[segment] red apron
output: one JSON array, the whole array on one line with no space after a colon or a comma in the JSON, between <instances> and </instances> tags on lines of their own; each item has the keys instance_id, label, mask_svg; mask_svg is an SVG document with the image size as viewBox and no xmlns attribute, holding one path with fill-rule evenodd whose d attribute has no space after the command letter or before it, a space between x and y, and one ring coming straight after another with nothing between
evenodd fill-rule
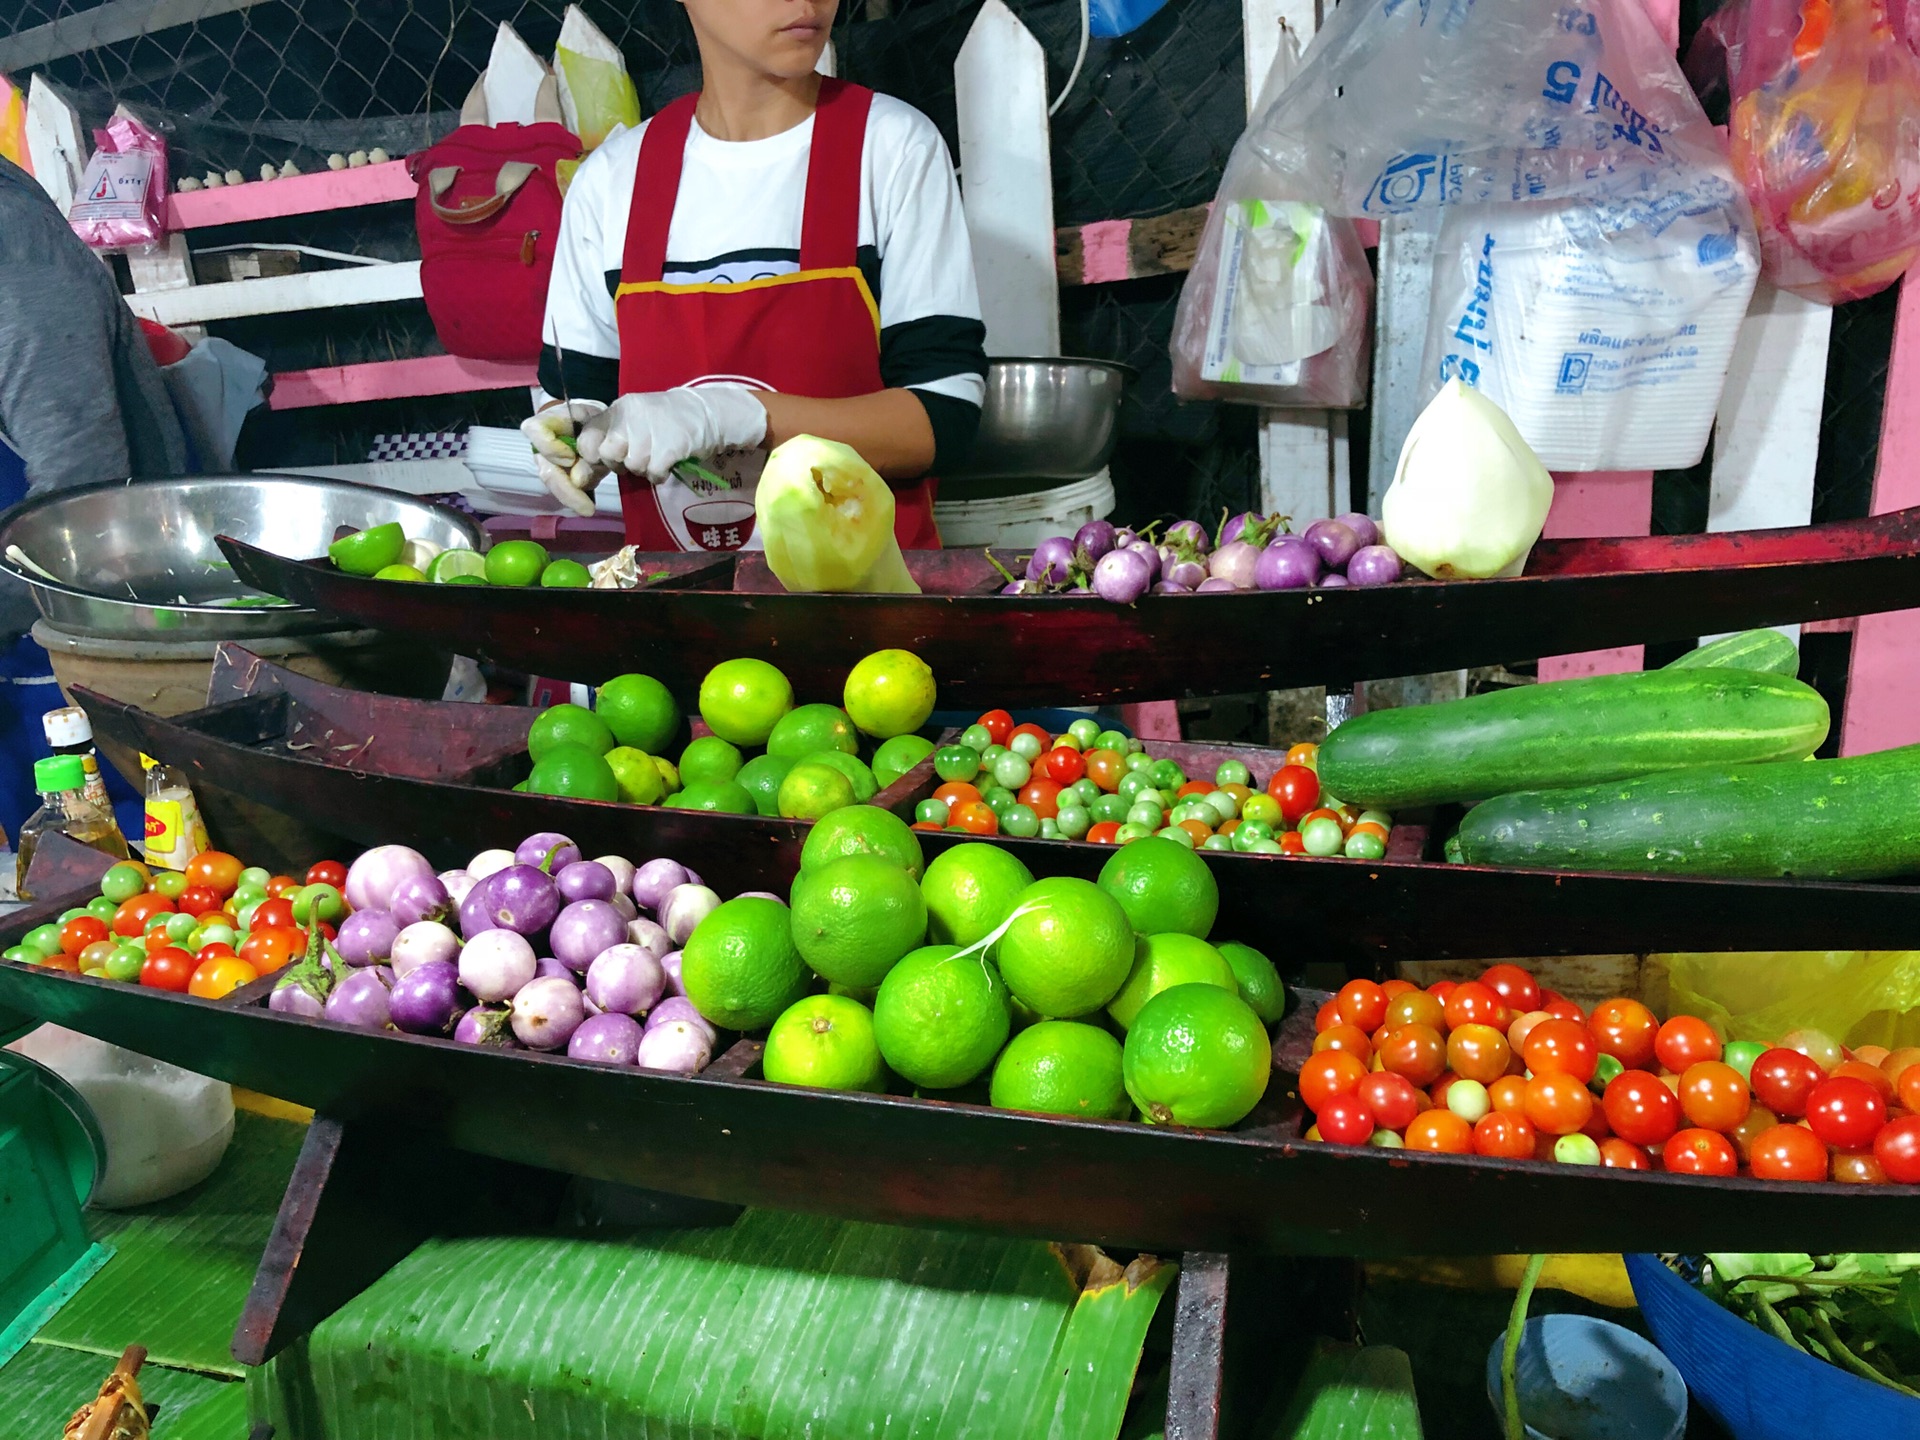
<instances>
[{"instance_id":1,"label":"red apron","mask_svg":"<svg viewBox=\"0 0 1920 1440\"><path fill-rule=\"evenodd\" d=\"M879 368L879 309L857 264L862 155L872 91L833 79L822 80L814 119L797 272L738 283L680 284L663 281L668 233L697 96L681 97L654 116L642 139L615 307L620 346L618 384L622 394L709 383L729 383L817 398L850 398L884 390ZM692 491L676 476L658 488L621 471L619 481L627 541L643 550L733 550L747 544L754 524L753 491L763 456L757 451L719 457L712 468L737 488L714 495ZM903 548L940 548L931 510L937 482L926 479L894 485L896 539Z\"/></svg>"}]
</instances>

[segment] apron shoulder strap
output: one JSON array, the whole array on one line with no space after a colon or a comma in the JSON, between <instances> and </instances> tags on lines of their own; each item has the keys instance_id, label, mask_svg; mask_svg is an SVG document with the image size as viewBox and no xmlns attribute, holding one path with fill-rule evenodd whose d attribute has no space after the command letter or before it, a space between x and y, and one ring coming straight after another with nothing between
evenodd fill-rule
<instances>
[{"instance_id":1,"label":"apron shoulder strap","mask_svg":"<svg viewBox=\"0 0 1920 1440\"><path fill-rule=\"evenodd\" d=\"M670 226L677 198L685 148L698 97L697 93L674 100L655 115L642 136L623 252L621 278L623 283L653 283L662 279Z\"/></svg>"},{"instance_id":2,"label":"apron shoulder strap","mask_svg":"<svg viewBox=\"0 0 1920 1440\"><path fill-rule=\"evenodd\" d=\"M872 90L830 77L821 82L815 117L807 180L799 266L802 271L852 268L856 263L861 203L862 165L867 119L873 97Z\"/></svg>"}]
</instances>

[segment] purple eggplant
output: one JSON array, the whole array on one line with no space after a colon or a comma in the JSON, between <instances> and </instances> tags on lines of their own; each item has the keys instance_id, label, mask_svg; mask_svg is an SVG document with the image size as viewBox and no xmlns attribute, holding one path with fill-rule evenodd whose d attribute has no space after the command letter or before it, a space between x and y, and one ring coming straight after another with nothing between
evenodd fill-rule
<instances>
[{"instance_id":1,"label":"purple eggplant","mask_svg":"<svg viewBox=\"0 0 1920 1440\"><path fill-rule=\"evenodd\" d=\"M524 935L532 935L550 926L560 911L562 901L552 876L533 866L517 863L497 873L486 882L488 913L496 926Z\"/></svg>"},{"instance_id":2,"label":"purple eggplant","mask_svg":"<svg viewBox=\"0 0 1920 1440\"><path fill-rule=\"evenodd\" d=\"M459 986L456 965L446 961L434 961L416 967L395 983L389 998L390 1019L395 1027L408 1033L424 1035L444 1035L451 1029L459 1008Z\"/></svg>"},{"instance_id":3,"label":"purple eggplant","mask_svg":"<svg viewBox=\"0 0 1920 1440\"><path fill-rule=\"evenodd\" d=\"M644 1033L639 1023L624 1013L608 1012L588 1017L574 1030L567 1043L567 1053L570 1058L631 1067L635 1062Z\"/></svg>"},{"instance_id":4,"label":"purple eggplant","mask_svg":"<svg viewBox=\"0 0 1920 1440\"><path fill-rule=\"evenodd\" d=\"M536 832L522 841L514 852L515 863L536 868L549 875L553 875L566 866L583 858L580 849L570 838L557 832Z\"/></svg>"}]
</instances>

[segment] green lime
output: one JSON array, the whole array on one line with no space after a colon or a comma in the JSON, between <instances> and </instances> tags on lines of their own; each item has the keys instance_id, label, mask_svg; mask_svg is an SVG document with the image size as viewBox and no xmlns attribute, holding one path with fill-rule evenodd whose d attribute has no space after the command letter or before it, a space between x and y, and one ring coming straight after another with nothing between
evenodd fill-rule
<instances>
[{"instance_id":1,"label":"green lime","mask_svg":"<svg viewBox=\"0 0 1920 1440\"><path fill-rule=\"evenodd\" d=\"M833 766L807 761L794 764L779 784L776 796L777 813L783 818L815 821L838 809L856 803L854 789L848 778Z\"/></svg>"},{"instance_id":2,"label":"green lime","mask_svg":"<svg viewBox=\"0 0 1920 1440\"><path fill-rule=\"evenodd\" d=\"M429 581L435 583L450 583L456 581L484 581L486 573L486 562L480 554L472 549L462 547L445 550L433 558L426 570Z\"/></svg>"},{"instance_id":3,"label":"green lime","mask_svg":"<svg viewBox=\"0 0 1920 1440\"><path fill-rule=\"evenodd\" d=\"M924 857L918 838L907 824L891 812L869 804L856 804L841 808L816 822L806 835L801 854L801 868L815 867L852 854L874 854L902 868L917 882L924 871Z\"/></svg>"},{"instance_id":4,"label":"green lime","mask_svg":"<svg viewBox=\"0 0 1920 1440\"><path fill-rule=\"evenodd\" d=\"M592 577L586 566L575 560L563 558L550 561L541 572L538 583L544 588L587 588L591 586Z\"/></svg>"},{"instance_id":5,"label":"green lime","mask_svg":"<svg viewBox=\"0 0 1920 1440\"><path fill-rule=\"evenodd\" d=\"M677 792L681 787L681 780L678 769L673 762L659 755L652 755L653 762L661 777L664 789L668 793Z\"/></svg>"},{"instance_id":6,"label":"green lime","mask_svg":"<svg viewBox=\"0 0 1920 1440\"><path fill-rule=\"evenodd\" d=\"M1040 1021L1022 1030L1009 1042L994 1067L990 1090L991 1105L1001 1108L1095 1119L1124 1119L1131 1107L1122 1079L1122 1046L1110 1033L1093 1025L1070 1021Z\"/></svg>"},{"instance_id":7,"label":"green lime","mask_svg":"<svg viewBox=\"0 0 1920 1440\"><path fill-rule=\"evenodd\" d=\"M1241 996L1265 1024L1276 1024L1284 1017L1286 1010L1286 990L1272 962L1261 952L1240 942L1221 942L1216 948L1232 969Z\"/></svg>"},{"instance_id":8,"label":"green lime","mask_svg":"<svg viewBox=\"0 0 1920 1440\"><path fill-rule=\"evenodd\" d=\"M328 556L338 570L350 575L369 577L399 560L406 541L403 529L397 522L386 522L335 540L328 548Z\"/></svg>"},{"instance_id":9,"label":"green lime","mask_svg":"<svg viewBox=\"0 0 1920 1440\"><path fill-rule=\"evenodd\" d=\"M652 756L636 748L622 745L608 751L604 758L614 775L621 800L630 804L658 804L666 793L664 782Z\"/></svg>"},{"instance_id":10,"label":"green lime","mask_svg":"<svg viewBox=\"0 0 1920 1440\"><path fill-rule=\"evenodd\" d=\"M653 754L662 753L680 731L682 716L674 697L660 681L643 674L627 674L614 677L598 688L593 709L607 724L619 743Z\"/></svg>"},{"instance_id":11,"label":"green lime","mask_svg":"<svg viewBox=\"0 0 1920 1440\"><path fill-rule=\"evenodd\" d=\"M790 710L776 721L766 741L766 753L797 758L811 756L817 752L838 751L856 756L859 749L858 733L849 717L838 707L826 704L807 704Z\"/></svg>"},{"instance_id":12,"label":"green lime","mask_svg":"<svg viewBox=\"0 0 1920 1440\"><path fill-rule=\"evenodd\" d=\"M757 812L753 797L743 786L732 780L694 782L687 785L666 801L669 808L752 815Z\"/></svg>"},{"instance_id":13,"label":"green lime","mask_svg":"<svg viewBox=\"0 0 1920 1440\"><path fill-rule=\"evenodd\" d=\"M996 929L1012 912L1021 893L1034 882L1031 872L1014 854L983 842L963 842L935 857L927 867L921 886L929 917L929 941L969 947Z\"/></svg>"},{"instance_id":14,"label":"green lime","mask_svg":"<svg viewBox=\"0 0 1920 1440\"><path fill-rule=\"evenodd\" d=\"M893 1070L921 1089L950 1089L973 1080L987 1069L1010 1035L1010 1016L1005 986L992 965L978 954L961 957L957 946L937 945L916 949L901 959L881 981L874 1005L874 1028L882 1056Z\"/></svg>"},{"instance_id":15,"label":"green lime","mask_svg":"<svg viewBox=\"0 0 1920 1440\"><path fill-rule=\"evenodd\" d=\"M1054 877L1036 881L1017 897L1012 917L994 949L1003 977L1011 990L1044 1018L1071 1019L1095 1011L1112 999L1129 976L1134 956L1134 933L1119 902L1091 882L1071 877Z\"/></svg>"},{"instance_id":16,"label":"green lime","mask_svg":"<svg viewBox=\"0 0 1920 1440\"><path fill-rule=\"evenodd\" d=\"M566 702L546 708L535 720L530 728L527 741L528 753L536 763L557 745L572 744L582 746L597 755L603 755L616 746L614 736L604 721L583 707Z\"/></svg>"},{"instance_id":17,"label":"green lime","mask_svg":"<svg viewBox=\"0 0 1920 1440\"><path fill-rule=\"evenodd\" d=\"M1212 984L1185 984L1162 991L1141 1008L1127 1034L1123 1054L1123 1072L1127 1091L1148 1122L1224 1129L1248 1115L1264 1094L1272 1065L1268 1033L1246 1001Z\"/></svg>"},{"instance_id":18,"label":"green lime","mask_svg":"<svg viewBox=\"0 0 1920 1440\"><path fill-rule=\"evenodd\" d=\"M1157 837L1122 846L1104 865L1096 883L1119 902L1136 932L1144 934L1184 933L1203 939L1210 933L1218 911L1219 895L1217 883L1208 864L1186 846Z\"/></svg>"},{"instance_id":19,"label":"green lime","mask_svg":"<svg viewBox=\"0 0 1920 1440\"><path fill-rule=\"evenodd\" d=\"M1147 1001L1160 992L1178 985L1193 983L1213 984L1238 994L1234 971L1218 950L1205 941L1178 932L1137 937L1133 967L1125 983L1107 1007L1108 1013L1124 1032Z\"/></svg>"},{"instance_id":20,"label":"green lime","mask_svg":"<svg viewBox=\"0 0 1920 1440\"><path fill-rule=\"evenodd\" d=\"M862 731L881 740L917 731L931 715L936 701L936 683L932 670L917 656L906 650L892 649L872 653L856 664L845 682L843 697L847 712Z\"/></svg>"},{"instance_id":21,"label":"green lime","mask_svg":"<svg viewBox=\"0 0 1920 1440\"><path fill-rule=\"evenodd\" d=\"M678 765L682 785L734 780L743 766L743 756L736 746L716 736L701 736L692 740L681 754Z\"/></svg>"},{"instance_id":22,"label":"green lime","mask_svg":"<svg viewBox=\"0 0 1920 1440\"><path fill-rule=\"evenodd\" d=\"M499 586L524 587L536 584L549 562L549 555L545 547L532 540L510 540L497 543L487 551L485 559L485 577L488 583Z\"/></svg>"},{"instance_id":23,"label":"green lime","mask_svg":"<svg viewBox=\"0 0 1920 1440\"><path fill-rule=\"evenodd\" d=\"M375 573L372 578L389 581L414 582L425 582L427 577L422 571L410 565L395 563L383 567Z\"/></svg>"},{"instance_id":24,"label":"green lime","mask_svg":"<svg viewBox=\"0 0 1920 1440\"><path fill-rule=\"evenodd\" d=\"M778 795L781 784L796 762L789 756L761 755L747 762L735 778L752 795L758 813L766 818L779 816Z\"/></svg>"},{"instance_id":25,"label":"green lime","mask_svg":"<svg viewBox=\"0 0 1920 1440\"><path fill-rule=\"evenodd\" d=\"M871 767L876 780L882 788L890 786L934 752L934 743L920 735L909 734L894 737L883 742L876 750L872 760Z\"/></svg>"},{"instance_id":26,"label":"green lime","mask_svg":"<svg viewBox=\"0 0 1920 1440\"><path fill-rule=\"evenodd\" d=\"M777 721L793 707L793 689L784 674L772 665L758 659L734 659L714 666L702 681L698 697L699 711L711 732L743 747L765 745Z\"/></svg>"},{"instance_id":27,"label":"green lime","mask_svg":"<svg viewBox=\"0 0 1920 1440\"><path fill-rule=\"evenodd\" d=\"M483 576L465 575L454 575L446 579L443 583L458 585L486 586L489 582Z\"/></svg>"},{"instance_id":28,"label":"green lime","mask_svg":"<svg viewBox=\"0 0 1920 1440\"><path fill-rule=\"evenodd\" d=\"M776 1083L839 1090L879 1092L886 1087L873 1014L858 1000L831 994L802 997L775 1020L766 1040L761 1069L766 1079Z\"/></svg>"},{"instance_id":29,"label":"green lime","mask_svg":"<svg viewBox=\"0 0 1920 1440\"><path fill-rule=\"evenodd\" d=\"M871 770L856 756L835 750L819 750L800 757L802 761L830 766L845 776L852 785L856 802L863 803L872 799L880 788Z\"/></svg>"},{"instance_id":30,"label":"green lime","mask_svg":"<svg viewBox=\"0 0 1920 1440\"><path fill-rule=\"evenodd\" d=\"M926 932L926 908L917 885L898 865L874 855L850 855L812 869L803 869L793 882L791 925L795 944L806 963L826 980L855 988L876 986L899 959L922 943Z\"/></svg>"},{"instance_id":31,"label":"green lime","mask_svg":"<svg viewBox=\"0 0 1920 1440\"><path fill-rule=\"evenodd\" d=\"M530 793L614 802L620 798L619 788L613 771L601 754L579 744L558 744L549 749L536 764L525 782Z\"/></svg>"},{"instance_id":32,"label":"green lime","mask_svg":"<svg viewBox=\"0 0 1920 1440\"><path fill-rule=\"evenodd\" d=\"M743 1032L768 1026L805 992L808 974L792 941L788 909L775 900L754 896L743 896L721 903L699 923L682 951L682 982L689 1000L714 1025Z\"/></svg>"}]
</instances>

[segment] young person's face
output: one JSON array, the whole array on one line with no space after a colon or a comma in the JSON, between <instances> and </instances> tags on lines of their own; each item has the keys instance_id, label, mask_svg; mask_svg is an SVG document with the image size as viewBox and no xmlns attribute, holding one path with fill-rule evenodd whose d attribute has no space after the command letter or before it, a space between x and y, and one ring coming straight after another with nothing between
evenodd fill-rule
<instances>
[{"instance_id":1,"label":"young person's face","mask_svg":"<svg viewBox=\"0 0 1920 1440\"><path fill-rule=\"evenodd\" d=\"M795 79L810 73L816 66L828 40L838 0L682 0L704 51L714 47L760 73L784 79Z\"/></svg>"}]
</instances>

